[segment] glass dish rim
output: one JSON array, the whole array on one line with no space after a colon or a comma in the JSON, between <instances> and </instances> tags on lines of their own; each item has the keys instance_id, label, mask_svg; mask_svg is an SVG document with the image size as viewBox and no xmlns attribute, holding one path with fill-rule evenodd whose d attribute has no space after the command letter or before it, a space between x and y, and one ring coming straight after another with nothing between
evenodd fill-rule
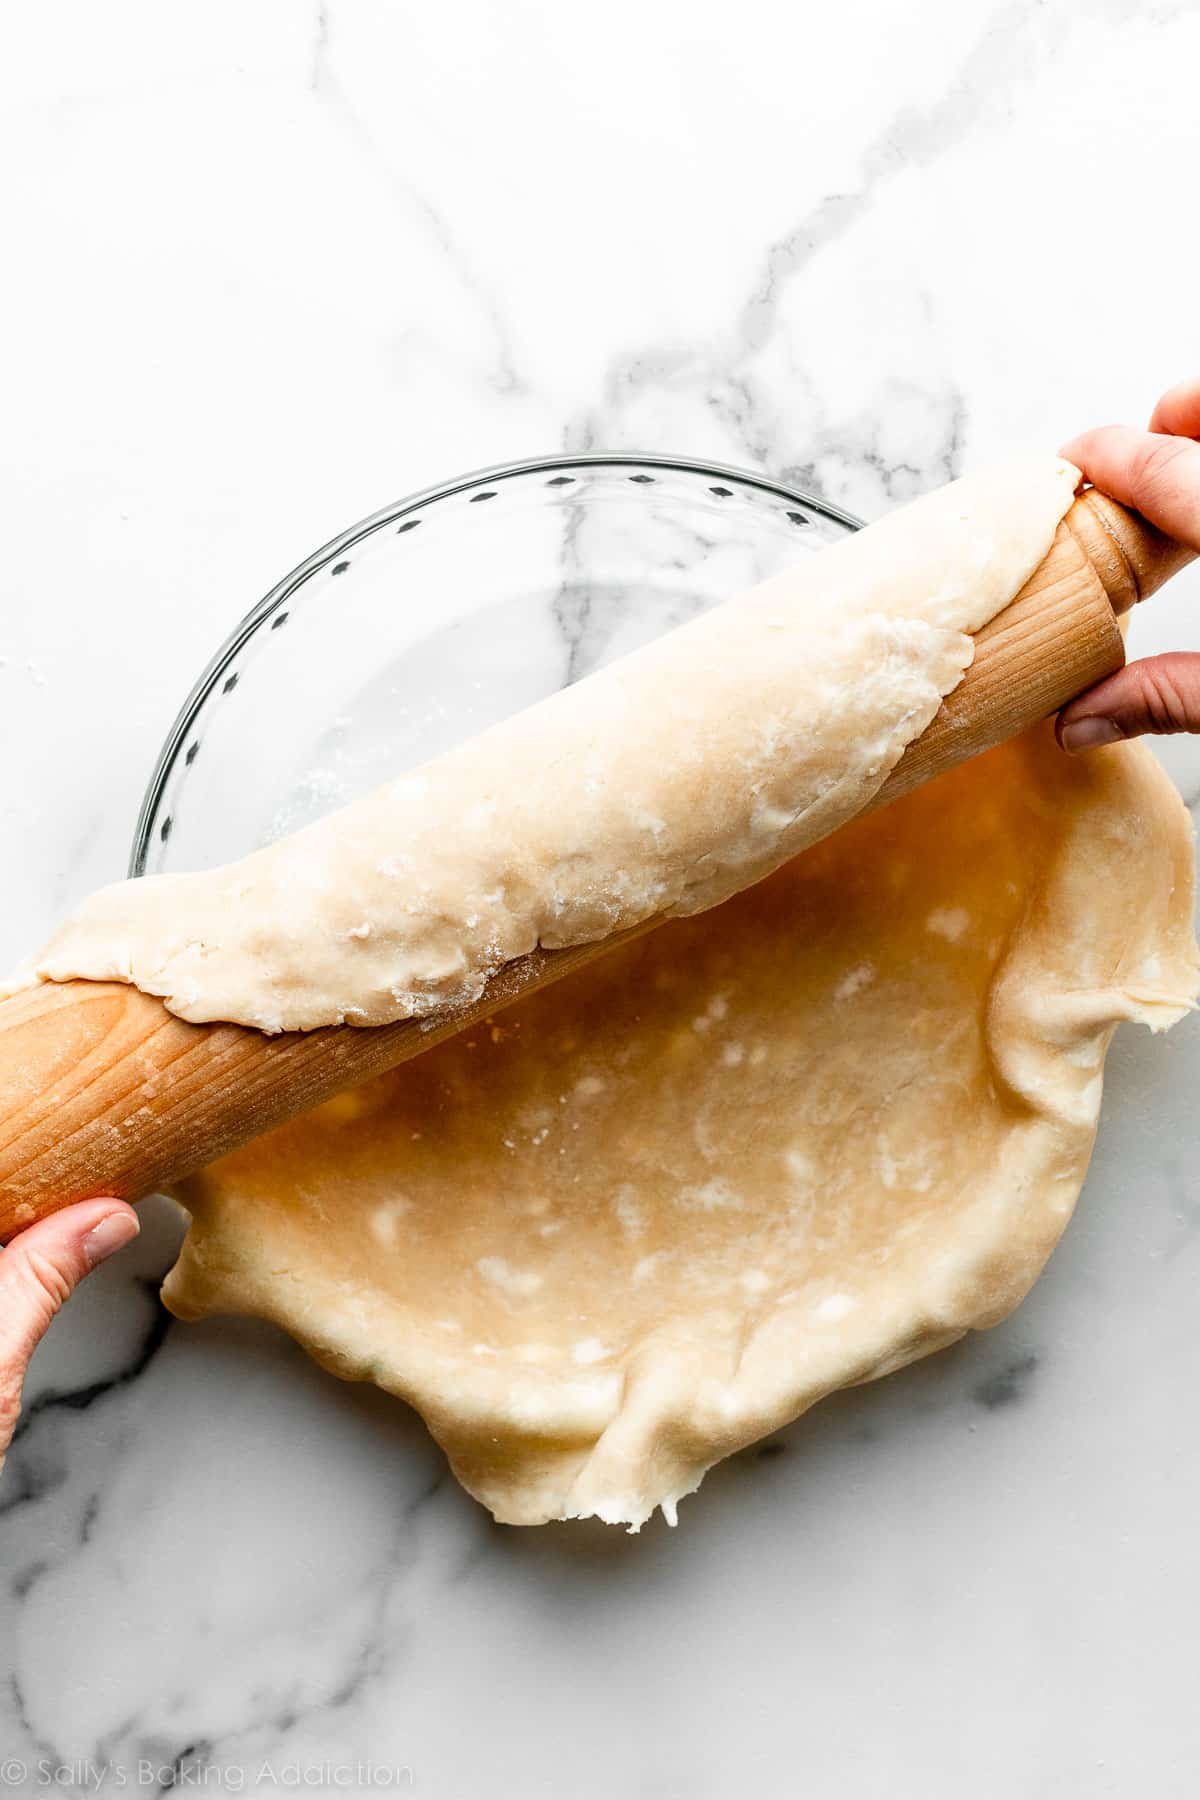
<instances>
[{"instance_id":1,"label":"glass dish rim","mask_svg":"<svg viewBox=\"0 0 1200 1800\"><path fill-rule=\"evenodd\" d=\"M128 867L130 878L142 877L150 849L153 823L168 782L200 709L230 664L265 621L309 579L365 537L412 512L450 498L482 483L499 483L522 475L602 468L650 468L677 473L730 480L799 506L856 532L864 522L850 512L795 486L738 466L664 453L591 451L540 456L480 467L414 492L365 516L322 545L277 582L237 623L192 686L163 741L141 802Z\"/></svg>"}]
</instances>

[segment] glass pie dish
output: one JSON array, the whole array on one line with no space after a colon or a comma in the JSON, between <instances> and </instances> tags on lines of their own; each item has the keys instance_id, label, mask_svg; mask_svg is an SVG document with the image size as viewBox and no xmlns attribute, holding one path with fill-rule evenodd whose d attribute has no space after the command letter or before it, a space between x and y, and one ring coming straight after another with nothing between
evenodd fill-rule
<instances>
[{"instance_id":1,"label":"glass pie dish","mask_svg":"<svg viewBox=\"0 0 1200 1800\"><path fill-rule=\"evenodd\" d=\"M349 528L282 579L235 628L190 693L160 753L141 809L130 864L131 875L200 868L230 860L310 821L857 529L859 521L823 501L753 473L669 457L591 454L537 459L472 473L404 499Z\"/></svg>"}]
</instances>

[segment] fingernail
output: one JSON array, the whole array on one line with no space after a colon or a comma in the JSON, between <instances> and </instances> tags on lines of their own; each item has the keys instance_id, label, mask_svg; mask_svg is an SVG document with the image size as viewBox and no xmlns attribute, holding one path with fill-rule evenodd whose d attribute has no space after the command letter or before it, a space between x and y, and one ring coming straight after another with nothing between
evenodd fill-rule
<instances>
[{"instance_id":1,"label":"fingernail","mask_svg":"<svg viewBox=\"0 0 1200 1800\"><path fill-rule=\"evenodd\" d=\"M1110 718L1099 716L1083 718L1064 724L1061 729L1061 742L1064 749L1071 753L1077 753L1119 741L1124 737L1118 725Z\"/></svg>"},{"instance_id":2,"label":"fingernail","mask_svg":"<svg viewBox=\"0 0 1200 1800\"><path fill-rule=\"evenodd\" d=\"M89 1268L93 1268L134 1239L139 1234L140 1226L136 1216L128 1212L115 1212L102 1219L83 1239L83 1252Z\"/></svg>"}]
</instances>

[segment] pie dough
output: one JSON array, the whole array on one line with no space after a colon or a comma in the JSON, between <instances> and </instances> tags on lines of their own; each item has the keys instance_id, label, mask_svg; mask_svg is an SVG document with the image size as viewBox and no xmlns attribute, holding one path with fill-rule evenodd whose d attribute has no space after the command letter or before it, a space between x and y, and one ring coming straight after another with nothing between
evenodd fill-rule
<instances>
[{"instance_id":1,"label":"pie dough","mask_svg":"<svg viewBox=\"0 0 1200 1800\"><path fill-rule=\"evenodd\" d=\"M970 663L973 633L1011 599L1045 554L1078 480L1069 463L1042 457L951 485L310 828L225 869L119 885L88 901L19 979L126 979L193 1021L227 1019L274 1030L435 1014L477 998L498 966L533 949L590 941L662 914L659 931L217 1164L179 1190L193 1223L164 1295L180 1315L239 1310L275 1319L340 1376L371 1379L419 1407L465 1485L505 1521L592 1515L637 1526L659 1505L669 1515L715 1461L794 1417L830 1389L874 1377L1003 1316L1025 1293L1066 1223L1079 1189L1099 1111L1104 1050L1117 1019L1171 1024L1197 993L1190 824L1169 782L1137 745L1069 761L1044 728L873 817L856 818Z\"/></svg>"},{"instance_id":2,"label":"pie dough","mask_svg":"<svg viewBox=\"0 0 1200 1800\"><path fill-rule=\"evenodd\" d=\"M1150 752L1131 744L1069 760L1044 727L836 834L720 908L670 924L263 1139L184 1184L178 1195L194 1220L163 1297L181 1317L238 1311L276 1320L336 1375L373 1381L419 1408L462 1483L504 1522L592 1515L637 1526L660 1504L668 1516L714 1462L789 1421L830 1390L883 1374L1004 1316L1024 1295L1066 1225L1084 1174L1100 1105L1103 1057L1115 1020L1174 1023L1197 992L1190 821Z\"/></svg>"}]
</instances>

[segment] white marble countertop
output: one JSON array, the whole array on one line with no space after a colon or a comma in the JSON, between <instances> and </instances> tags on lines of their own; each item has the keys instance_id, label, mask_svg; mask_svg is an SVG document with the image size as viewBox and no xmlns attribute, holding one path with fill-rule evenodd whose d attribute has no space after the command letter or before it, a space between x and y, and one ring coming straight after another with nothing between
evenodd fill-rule
<instances>
[{"instance_id":1,"label":"white marble countertop","mask_svg":"<svg viewBox=\"0 0 1200 1800\"><path fill-rule=\"evenodd\" d=\"M867 515L1017 442L1048 443L1109 416L1140 421L1161 389L1199 365L1194 185L1200 14L1184 0L844 0L837 7L618 0L590 13L537 0L430 7L407 0L211 0L207 6L44 0L10 15L0 71L6 368L0 430L6 529L0 612L0 819L8 852L0 957L15 959L77 895L121 873L149 764L184 693L235 617L315 545L372 508L458 469L568 446L675 450L763 468ZM0 1780L24 1791L380 1791L392 1784L443 1800L775 1797L1194 1795L1200 1752L1193 1669L1200 1602L1200 1231L1195 1172L1200 1030L1190 1021L1166 1039L1118 1036L1098 1149L1076 1219L1032 1299L1003 1327L873 1388L841 1398L710 1477L678 1528L500 1530L456 1488L417 1421L381 1394L337 1385L273 1332L239 1322L169 1323L154 1296L177 1226L152 1205L140 1245L90 1281L36 1357L25 1427L0 1486ZM1139 646L1200 645L1200 578L1182 580L1138 622ZM1197 745L1169 745L1169 766L1200 795Z\"/></svg>"}]
</instances>

